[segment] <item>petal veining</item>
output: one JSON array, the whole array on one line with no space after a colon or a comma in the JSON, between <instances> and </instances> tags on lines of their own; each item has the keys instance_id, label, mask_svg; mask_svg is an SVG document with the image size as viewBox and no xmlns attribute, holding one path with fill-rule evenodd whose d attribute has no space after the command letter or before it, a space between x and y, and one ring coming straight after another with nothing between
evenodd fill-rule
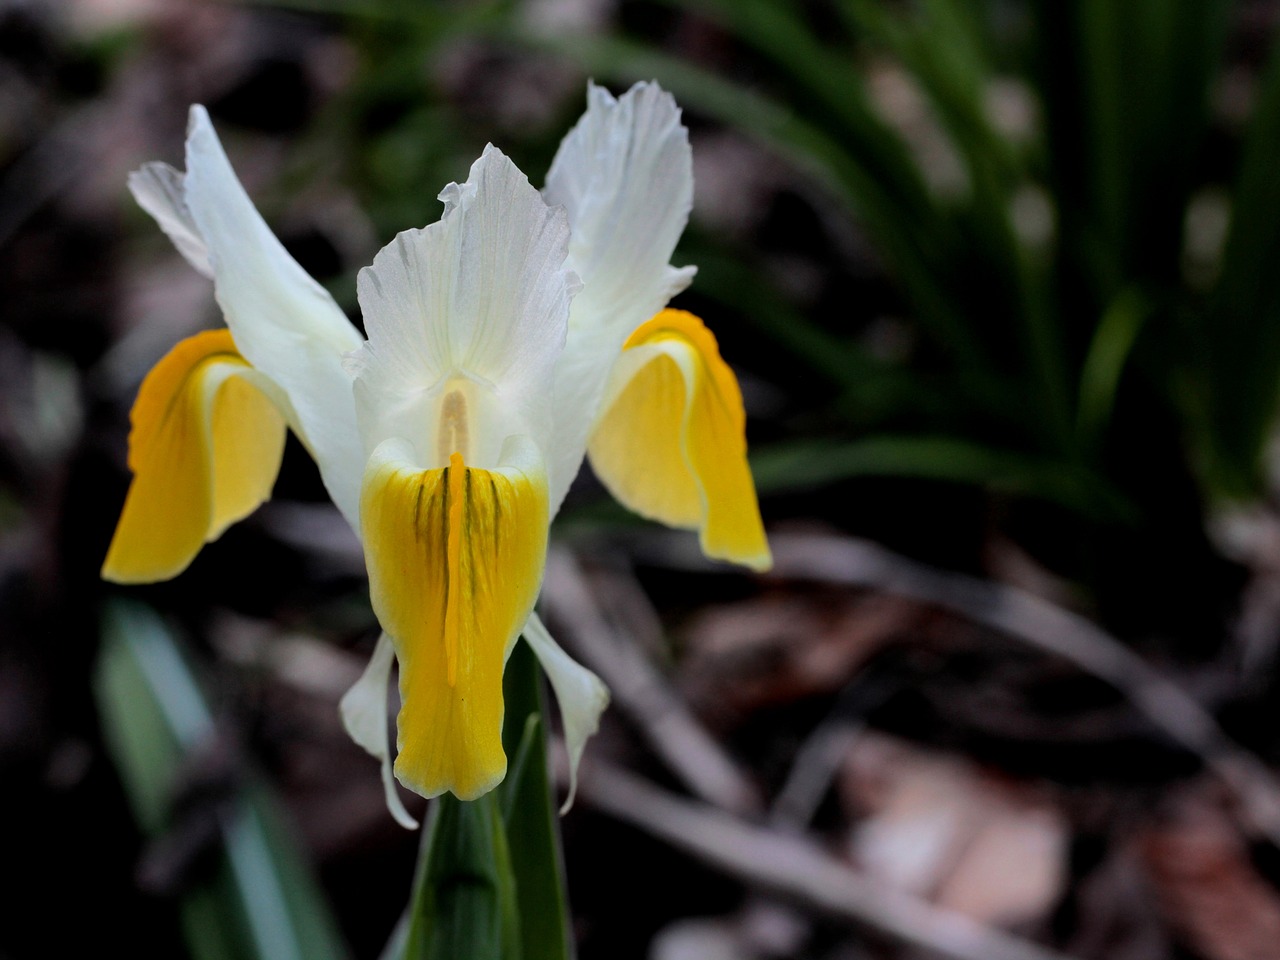
<instances>
[{"instance_id":1,"label":"petal veining","mask_svg":"<svg viewBox=\"0 0 1280 960\"><path fill-rule=\"evenodd\" d=\"M587 110L563 141L550 169L544 193L549 202L565 206L571 231L570 264L586 285L574 309L571 325L613 326L619 339L661 309L674 294L688 285L694 271L673 269L668 263L691 211L693 185L691 148L675 99L655 83L637 83L619 99L594 84L589 85Z\"/></svg>"},{"instance_id":2,"label":"petal veining","mask_svg":"<svg viewBox=\"0 0 1280 960\"><path fill-rule=\"evenodd\" d=\"M594 471L620 502L639 514L672 526L699 529L702 548L708 556L740 563L758 570L767 569L771 561L746 455L745 414L736 378L721 358L714 337L696 316L683 311L665 310L633 332L615 366L588 450Z\"/></svg>"},{"instance_id":3,"label":"petal veining","mask_svg":"<svg viewBox=\"0 0 1280 960\"><path fill-rule=\"evenodd\" d=\"M227 526L247 515L270 496L283 454L286 421L279 408L283 400L272 384L242 358L227 330L202 332L179 343L145 377L132 410L128 463L135 475L102 570L104 578L122 583L151 582L173 577L187 567L204 543L217 538Z\"/></svg>"},{"instance_id":4,"label":"petal veining","mask_svg":"<svg viewBox=\"0 0 1280 960\"><path fill-rule=\"evenodd\" d=\"M507 761L500 742L503 716L502 674L507 655L530 614L539 589L545 560L548 519L545 471L535 445L525 437L510 437L496 470L469 467L455 452L448 467L418 470L411 445L395 438L376 448L367 469L361 501L361 517L373 606L384 628L393 640L400 666L401 709L398 719L398 753L394 770L402 783L428 798L450 790L462 799L473 799L493 788L504 777Z\"/></svg>"},{"instance_id":5,"label":"petal veining","mask_svg":"<svg viewBox=\"0 0 1280 960\"><path fill-rule=\"evenodd\" d=\"M480 453L472 466L491 466L507 435L527 434L543 449L550 434L550 386L554 361L563 347L571 300L580 284L565 266L569 237L564 211L550 208L509 158L490 145L472 167L466 185L452 184L441 193L446 212L438 223L400 233L358 277L358 292L369 340L351 359L361 429L369 451L391 436L412 439L421 465L443 467L440 432L461 423L441 407L455 391L466 403L471 446ZM482 429L492 410L501 410L502 428Z\"/></svg>"}]
</instances>

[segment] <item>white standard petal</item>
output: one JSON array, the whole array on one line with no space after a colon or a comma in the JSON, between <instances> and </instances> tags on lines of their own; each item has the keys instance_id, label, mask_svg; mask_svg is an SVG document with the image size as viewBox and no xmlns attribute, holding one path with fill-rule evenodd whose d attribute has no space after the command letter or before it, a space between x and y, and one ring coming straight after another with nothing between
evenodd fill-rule
<instances>
[{"instance_id":1,"label":"white standard petal","mask_svg":"<svg viewBox=\"0 0 1280 960\"><path fill-rule=\"evenodd\" d=\"M607 687L595 674L570 658L556 642L535 612L526 623L522 634L535 653L554 690L561 715L566 748L569 759L570 784L567 797L561 808L562 815L572 806L576 792L578 766L588 738L598 731L600 717L609 704L610 696Z\"/></svg>"},{"instance_id":2,"label":"white standard petal","mask_svg":"<svg viewBox=\"0 0 1280 960\"><path fill-rule=\"evenodd\" d=\"M398 823L408 829L416 829L420 824L406 810L398 793L390 753L389 720L387 709L389 678L394 658L394 645L385 632L380 637L370 660L359 680L349 689L340 702L340 713L346 731L356 743L380 761L387 808Z\"/></svg>"},{"instance_id":3,"label":"white standard petal","mask_svg":"<svg viewBox=\"0 0 1280 960\"><path fill-rule=\"evenodd\" d=\"M570 234L563 209L550 208L515 165L491 145L473 165L467 183L450 185L440 194L446 209L440 222L400 233L358 276L358 293L369 340L352 358L360 426L368 452L388 437L401 437L412 443L422 467L443 467L457 445L469 465L490 468L509 434L527 434L544 450L550 436L552 370L564 343L571 301L581 284L565 266Z\"/></svg>"},{"instance_id":4,"label":"white standard petal","mask_svg":"<svg viewBox=\"0 0 1280 960\"><path fill-rule=\"evenodd\" d=\"M198 271L207 277L213 278L207 247L186 205L184 175L166 163L152 162L131 173L128 178L128 186L139 206L154 218L182 256Z\"/></svg>"},{"instance_id":5,"label":"white standard petal","mask_svg":"<svg viewBox=\"0 0 1280 960\"><path fill-rule=\"evenodd\" d=\"M571 227L570 264L587 286L575 305L571 325L612 326L621 338L653 315L691 281L692 270L671 268L669 261L688 220L693 194L692 156L687 133L674 98L655 83L638 83L617 100L601 86L589 85L587 111L563 141L552 164L544 192L548 202L565 206Z\"/></svg>"},{"instance_id":6,"label":"white standard petal","mask_svg":"<svg viewBox=\"0 0 1280 960\"><path fill-rule=\"evenodd\" d=\"M358 528L359 491L365 457L357 431L351 379L343 365L343 355L359 347L360 335L326 291L290 256L260 216L234 173L203 107L191 108L186 150L185 208L206 248L215 283L215 293L237 346L246 359L285 390L293 409L293 426L316 460L328 492L350 524Z\"/></svg>"},{"instance_id":7,"label":"white standard petal","mask_svg":"<svg viewBox=\"0 0 1280 960\"><path fill-rule=\"evenodd\" d=\"M572 237L569 262L586 286L573 305L567 343L556 370L557 418L550 467L552 511L557 510L578 469L611 366L629 333L660 310L693 279L694 267L674 268L668 263L690 214L693 186L692 159L688 136L673 98L655 83L638 83L619 99L594 84L588 87L588 110L562 143L550 170L544 194L549 202L562 204L568 213Z\"/></svg>"}]
</instances>

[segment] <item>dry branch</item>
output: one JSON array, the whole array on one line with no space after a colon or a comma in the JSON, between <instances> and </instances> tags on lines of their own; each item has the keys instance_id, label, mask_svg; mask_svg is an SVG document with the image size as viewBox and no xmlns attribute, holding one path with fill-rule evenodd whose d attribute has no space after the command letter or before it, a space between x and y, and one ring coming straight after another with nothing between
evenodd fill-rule
<instances>
[{"instance_id":1,"label":"dry branch","mask_svg":"<svg viewBox=\"0 0 1280 960\"><path fill-rule=\"evenodd\" d=\"M609 765L594 763L584 771L578 794L582 801L635 826L741 880L834 917L852 921L952 960L1070 960L1067 956L987 926L882 884L847 866L804 839L755 826L717 810L672 795L635 776Z\"/></svg>"}]
</instances>

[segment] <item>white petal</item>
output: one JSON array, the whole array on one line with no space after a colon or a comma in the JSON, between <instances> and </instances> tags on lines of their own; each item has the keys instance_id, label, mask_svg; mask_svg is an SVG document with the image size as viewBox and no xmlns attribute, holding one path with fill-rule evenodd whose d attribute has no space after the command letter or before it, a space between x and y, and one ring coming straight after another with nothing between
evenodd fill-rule
<instances>
[{"instance_id":1,"label":"white petal","mask_svg":"<svg viewBox=\"0 0 1280 960\"><path fill-rule=\"evenodd\" d=\"M155 219L183 257L198 271L207 277L214 277L207 249L186 205L184 175L166 163L152 162L131 173L128 178L128 186L140 206Z\"/></svg>"},{"instance_id":2,"label":"white petal","mask_svg":"<svg viewBox=\"0 0 1280 960\"><path fill-rule=\"evenodd\" d=\"M587 111L563 142L552 165L544 192L549 202L565 205L572 233L569 264L582 278L585 287L573 304L567 343L556 371L557 418L549 471L553 514L577 472L611 365L631 331L654 315L691 282L695 268L672 268L669 261L687 221L692 202L693 178L690 145L674 99L655 83L638 83L617 100L604 88L589 86Z\"/></svg>"},{"instance_id":3,"label":"white petal","mask_svg":"<svg viewBox=\"0 0 1280 960\"><path fill-rule=\"evenodd\" d=\"M608 706L610 697L607 687L594 673L577 663L560 648L535 612L526 623L522 634L532 648L553 687L560 710L570 766L570 789L560 812L565 813L571 807L575 797L578 767L587 739L598 730L600 716Z\"/></svg>"},{"instance_id":4,"label":"white petal","mask_svg":"<svg viewBox=\"0 0 1280 960\"><path fill-rule=\"evenodd\" d=\"M393 435L411 440L424 467L442 467L435 439L440 395L452 381L469 383L484 397L475 404L500 413L504 426L472 422L469 429L528 434L543 448L549 439L552 369L564 342L571 300L580 284L565 266L569 237L564 211L550 208L513 163L491 145L475 163L465 184L451 184L440 194L446 210L440 222L399 234L358 277L358 292L369 340L350 363L357 380L357 406L367 451ZM487 437L484 445L495 454L505 437Z\"/></svg>"},{"instance_id":5,"label":"white petal","mask_svg":"<svg viewBox=\"0 0 1280 960\"><path fill-rule=\"evenodd\" d=\"M357 433L351 379L342 364L342 355L359 347L360 335L326 291L291 257L263 221L235 175L203 107L192 106L186 149L185 201L190 218L207 247L217 298L238 348L250 363L277 383L287 393L295 414L293 425L316 460L329 493L352 527L358 526L359 491L365 457Z\"/></svg>"},{"instance_id":6,"label":"white petal","mask_svg":"<svg viewBox=\"0 0 1280 960\"><path fill-rule=\"evenodd\" d=\"M587 286L574 308L573 325L613 326L621 337L658 312L675 293L687 286L693 272L670 268L669 261L688 219L692 202L693 180L690 144L674 99L655 83L638 83L619 99L594 84L588 88L588 110L563 141L550 169L544 193L550 203L565 205L571 229L570 264Z\"/></svg>"},{"instance_id":7,"label":"white petal","mask_svg":"<svg viewBox=\"0 0 1280 960\"><path fill-rule=\"evenodd\" d=\"M419 825L403 806L394 778L390 753L389 724L387 704L390 671L394 660L394 647L389 637L384 633L380 637L368 665L360 678L343 697L340 703L340 711L343 723L348 733L355 742L380 761L387 807L394 819L407 829L416 829Z\"/></svg>"}]
</instances>

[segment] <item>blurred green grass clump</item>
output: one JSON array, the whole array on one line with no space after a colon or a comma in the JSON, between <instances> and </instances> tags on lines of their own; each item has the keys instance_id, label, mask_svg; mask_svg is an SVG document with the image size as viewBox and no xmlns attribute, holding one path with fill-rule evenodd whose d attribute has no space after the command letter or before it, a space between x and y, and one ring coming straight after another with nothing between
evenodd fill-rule
<instances>
[{"instance_id":1,"label":"blurred green grass clump","mask_svg":"<svg viewBox=\"0 0 1280 960\"><path fill-rule=\"evenodd\" d=\"M1229 2L1051 2L667 0L622 6L615 28L572 29L537 17L538 5L499 3L429 7L391 2L342 5L361 50L359 78L333 108L350 135L352 175L381 223L422 217L420 185L440 181L445 154L506 123L511 149L536 181L579 94L571 81L545 84L540 122L495 110L472 116L425 96L428 63L471 61L455 81L473 94L505 70L535 84L542 70L570 69L612 84L653 77L675 93L694 129L695 152L730 131L786 167L762 202L756 167L700 165L699 192L711 192L679 252L701 268L691 299L710 315L733 360L761 385L752 449L760 484L779 516L806 511L965 565L965 552L930 552L924 501L957 485L988 491L978 524L1010 537L1067 580L1114 630L1190 638L1219 632L1238 585L1205 534L1205 519L1271 495L1269 454L1280 396L1280 183L1271 171L1280 143L1280 63L1239 8ZM760 205L745 228L712 204L750 202Z\"/></svg>"}]
</instances>

